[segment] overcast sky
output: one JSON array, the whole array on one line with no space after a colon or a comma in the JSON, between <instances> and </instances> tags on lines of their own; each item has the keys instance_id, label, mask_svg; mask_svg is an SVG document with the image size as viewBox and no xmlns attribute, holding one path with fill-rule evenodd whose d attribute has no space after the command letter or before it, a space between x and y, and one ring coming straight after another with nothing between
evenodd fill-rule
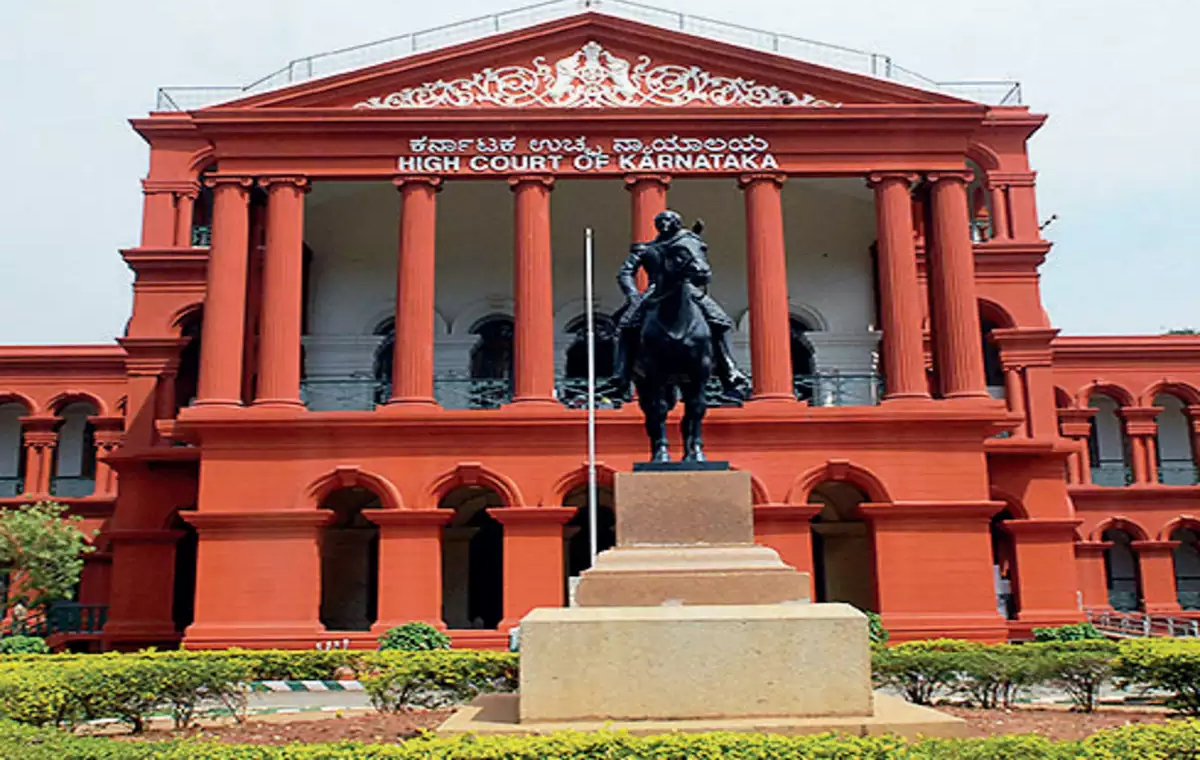
<instances>
[{"instance_id":1,"label":"overcast sky","mask_svg":"<svg viewBox=\"0 0 1200 760\"><path fill-rule=\"evenodd\" d=\"M1196 294L1200 271L1195 253L1200 230L1197 134L1200 68L1193 32L1200 17L1198 0L1009 0L987 3L952 0L852 0L840 3L794 0L648 0L653 4L746 25L887 54L901 65L938 80L1011 78L1022 81L1026 103L1051 118L1031 143L1041 218L1059 217L1044 233L1056 244L1042 270L1043 299L1053 322L1067 334L1159 333L1178 326L1200 327ZM0 28L0 137L6 170L0 180L0 344L109 342L122 331L131 306L130 275L117 250L137 244L148 150L126 121L151 110L158 85L242 85L298 57L519 7L521 0L340 0L166 1L6 0Z\"/></svg>"}]
</instances>

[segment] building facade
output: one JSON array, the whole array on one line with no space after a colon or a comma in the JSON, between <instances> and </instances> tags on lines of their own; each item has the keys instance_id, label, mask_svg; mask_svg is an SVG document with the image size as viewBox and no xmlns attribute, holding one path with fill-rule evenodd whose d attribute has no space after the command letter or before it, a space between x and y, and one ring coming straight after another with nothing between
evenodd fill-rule
<instances>
[{"instance_id":1,"label":"building facade","mask_svg":"<svg viewBox=\"0 0 1200 760\"><path fill-rule=\"evenodd\" d=\"M161 109L131 123L151 148L140 243L121 252L136 276L129 326L113 347L0 348L0 505L50 497L68 503L96 533L77 604L105 611L106 622L67 636L76 646L305 647L343 638L366 647L387 627L418 619L449 630L457 646L505 646L506 632L534 607L566 604L570 578L588 566L583 233L596 234L598 370L612 367L612 327L624 301L611 277L633 242L653 237L653 215L669 206L705 222L718 299L736 320L735 351L753 381L753 399L739 406L714 395L706 427L708 453L752 474L757 539L812 576L814 597L879 611L895 639L948 636L994 641L1081 619L1089 607L1187 615L1200 608L1200 492L1195 471L1200 421L1200 337L1071 338L1059 336L1041 304L1038 270L1052 247L1041 237L1027 143L1046 118L1020 105L994 105L591 11L192 109ZM600 547L613 543L612 476L647 456L639 410L603 404L598 414Z\"/></svg>"}]
</instances>

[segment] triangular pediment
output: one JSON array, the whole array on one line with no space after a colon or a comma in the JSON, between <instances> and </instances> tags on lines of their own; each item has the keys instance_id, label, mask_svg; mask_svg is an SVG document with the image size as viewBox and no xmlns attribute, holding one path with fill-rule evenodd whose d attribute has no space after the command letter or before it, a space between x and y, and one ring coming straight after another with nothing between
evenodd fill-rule
<instances>
[{"instance_id":1,"label":"triangular pediment","mask_svg":"<svg viewBox=\"0 0 1200 760\"><path fill-rule=\"evenodd\" d=\"M273 108L349 109L368 112L477 109L735 108L827 109L859 104L945 104L965 101L889 82L597 13L584 14L366 68L215 106L220 109Z\"/></svg>"}]
</instances>

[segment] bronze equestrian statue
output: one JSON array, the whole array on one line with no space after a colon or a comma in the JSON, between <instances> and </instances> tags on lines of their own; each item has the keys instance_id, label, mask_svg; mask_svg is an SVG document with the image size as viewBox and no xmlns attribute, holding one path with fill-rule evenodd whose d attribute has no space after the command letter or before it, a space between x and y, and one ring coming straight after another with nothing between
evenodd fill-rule
<instances>
[{"instance_id":1,"label":"bronze equestrian statue","mask_svg":"<svg viewBox=\"0 0 1200 760\"><path fill-rule=\"evenodd\" d=\"M628 301L618 324L618 348L612 390L614 396L628 400L631 382L636 388L651 446L652 462L670 462L665 419L680 397L686 410L681 425L684 443L683 461L705 461L701 431L702 420L706 410L706 387L714 369L726 393L744 399L749 393L749 382L738 369L732 355L729 333L735 323L706 292L712 276L699 221L691 230L684 229L680 214L669 210L658 214L654 221L659 235L649 243L635 243L616 278ZM649 285L643 294L637 290L635 276L639 267L647 272Z\"/></svg>"}]
</instances>

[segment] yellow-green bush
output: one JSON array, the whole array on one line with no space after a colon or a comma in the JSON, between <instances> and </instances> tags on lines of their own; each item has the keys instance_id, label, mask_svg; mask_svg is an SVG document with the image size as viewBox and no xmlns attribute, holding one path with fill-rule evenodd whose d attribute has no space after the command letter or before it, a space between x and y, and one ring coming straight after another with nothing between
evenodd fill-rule
<instances>
[{"instance_id":1,"label":"yellow-green bush","mask_svg":"<svg viewBox=\"0 0 1200 760\"><path fill-rule=\"evenodd\" d=\"M386 650L371 658L369 673L360 680L377 710L388 712L410 707L437 707L469 701L482 692L511 691L517 687L517 658L511 653L473 651L444 651L410 652Z\"/></svg>"},{"instance_id":2,"label":"yellow-green bush","mask_svg":"<svg viewBox=\"0 0 1200 760\"><path fill-rule=\"evenodd\" d=\"M319 760L431 760L438 757L459 760L582 760L596 758L615 760L654 758L658 760L938 760L1170 760L1195 758L1200 744L1200 721L1188 720L1162 725L1133 725L1102 732L1083 741L1053 742L1041 736L1011 736L983 739L905 741L894 737L784 736L764 734L710 733L635 737L619 733L564 733L527 737L423 737L398 744L372 745L354 743L272 746L233 745L184 740L139 743L96 737L82 739L54 729L38 729L0 721L0 757L27 760Z\"/></svg>"},{"instance_id":3,"label":"yellow-green bush","mask_svg":"<svg viewBox=\"0 0 1200 760\"><path fill-rule=\"evenodd\" d=\"M1145 639L1123 641L1115 665L1118 681L1128 687L1138 687L1159 689L1172 693L1167 703L1174 708L1192 715L1200 715L1200 642L1193 640L1167 639Z\"/></svg>"}]
</instances>

